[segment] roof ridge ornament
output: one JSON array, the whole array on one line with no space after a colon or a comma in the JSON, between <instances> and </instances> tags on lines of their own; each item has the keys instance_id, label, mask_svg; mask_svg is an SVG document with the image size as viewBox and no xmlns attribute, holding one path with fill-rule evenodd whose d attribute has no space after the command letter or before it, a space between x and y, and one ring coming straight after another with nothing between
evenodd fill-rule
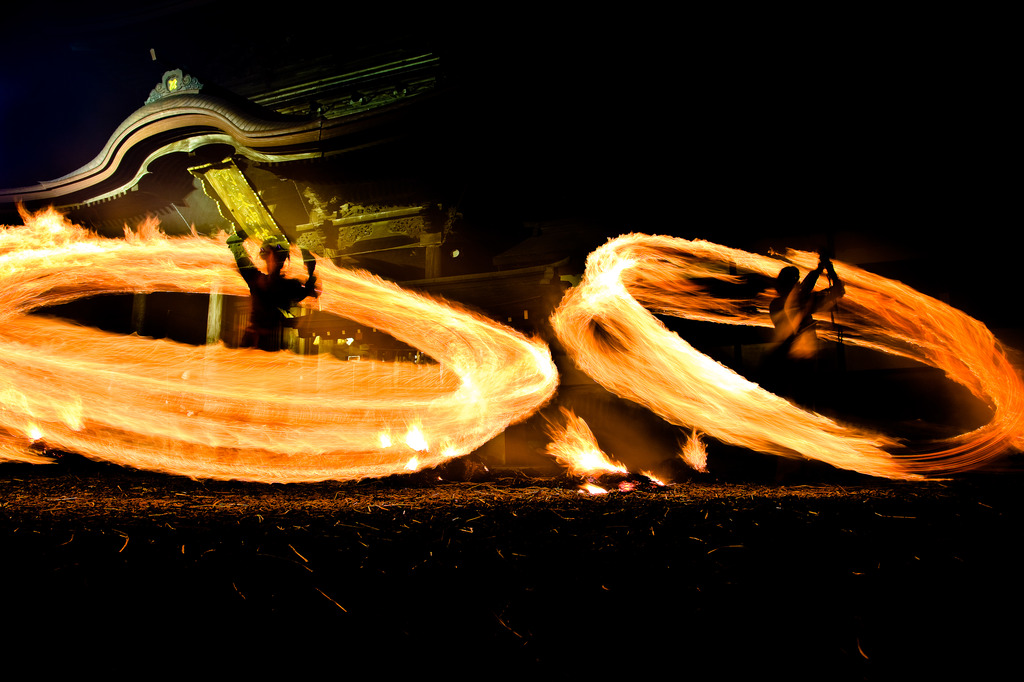
<instances>
[{"instance_id":1,"label":"roof ridge ornament","mask_svg":"<svg viewBox=\"0 0 1024 682\"><path fill-rule=\"evenodd\" d=\"M180 94L194 94L199 92L203 86L197 79L190 75L184 74L181 69L175 69L164 72L161 80L151 92L145 103L147 105L167 97Z\"/></svg>"}]
</instances>

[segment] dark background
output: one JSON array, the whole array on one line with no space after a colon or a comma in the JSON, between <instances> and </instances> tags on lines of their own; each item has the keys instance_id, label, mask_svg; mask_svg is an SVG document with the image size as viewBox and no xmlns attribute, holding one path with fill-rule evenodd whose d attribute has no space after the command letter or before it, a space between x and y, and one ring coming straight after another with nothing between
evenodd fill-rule
<instances>
[{"instance_id":1,"label":"dark background","mask_svg":"<svg viewBox=\"0 0 1024 682\"><path fill-rule=\"evenodd\" d=\"M382 50L424 50L440 55L447 86L462 98L442 134L450 137L448 163L469 178L461 209L515 224L574 216L612 222L611 232L665 233L740 246L824 248L840 233L861 261L918 260L936 278L955 281L956 303L995 327L1017 326L1005 303L1018 289L1012 260L1022 242L1007 203L1011 186L1006 160L1013 157L1000 16L916 11L776 10L556 12L546 6L446 12L381 4L357 6L315 3L253 7L214 1L21 5L6 10L0 55L0 187L22 186L68 174L96 156L119 123L141 105L165 69L180 68L203 81L245 94L270 87L303 64L328 62L345 69ZM417 172L434 174L436 160L426 160Z\"/></svg>"},{"instance_id":2,"label":"dark background","mask_svg":"<svg viewBox=\"0 0 1024 682\"><path fill-rule=\"evenodd\" d=\"M796 13L740 11L559 14L522 4L515 12L438 12L376 4L364 8L317 3L256 8L199 0L184 2L21 5L6 11L0 57L0 186L11 187L59 177L90 161L122 119L141 106L164 70L179 67L205 81L240 90L274 82L280 70L318 59L348 64L371 52L397 47L421 47L440 54L451 81L472 94L461 124L479 152L473 162L519 201L610 207L615 203L672 205L675 221L698 220L708 229L769 230L822 225L932 235L967 221L989 223L1009 182L994 162L1005 145L1006 88L1000 82L998 18L927 13Z\"/></svg>"}]
</instances>

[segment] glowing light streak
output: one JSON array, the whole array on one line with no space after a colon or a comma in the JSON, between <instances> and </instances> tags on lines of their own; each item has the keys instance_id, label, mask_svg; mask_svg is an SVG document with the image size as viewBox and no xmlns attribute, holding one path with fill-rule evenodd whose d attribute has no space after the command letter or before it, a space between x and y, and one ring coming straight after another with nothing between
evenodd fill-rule
<instances>
[{"instance_id":1,"label":"glowing light streak","mask_svg":"<svg viewBox=\"0 0 1024 682\"><path fill-rule=\"evenodd\" d=\"M223 240L196 236L172 239L159 233L155 222L145 223L122 239L103 239L69 223L53 210L23 215L25 225L0 229L0 459L43 462L42 445L124 465L196 477L286 482L383 476L431 466L472 451L510 425L531 415L554 394L558 375L545 345L478 315L401 288L364 272L346 271L321 261L316 268L324 292L316 305L326 311L384 331L437 359L440 365L338 361L331 357L302 356L212 345L202 347L102 332L32 313L44 307L98 294L165 291L249 296ZM414 423L419 435L393 446L389 433L407 433ZM292 258L292 276L302 279L300 258Z\"/></svg>"},{"instance_id":2,"label":"glowing light streak","mask_svg":"<svg viewBox=\"0 0 1024 682\"><path fill-rule=\"evenodd\" d=\"M952 308L905 285L839 262L834 264L847 292L841 307L844 342L910 358L942 370L991 406L994 416L987 425L959 437L909 450L890 437L847 426L778 397L701 353L662 324L653 313L726 324L771 326L767 310L771 294L765 291L757 301L716 298L695 281L706 278L735 282L728 269L774 278L781 266L778 260L707 242L634 234L614 239L589 255L582 284L568 292L552 318L556 334L580 368L612 392L644 405L671 423L697 429L722 441L773 455L817 459L839 467L881 477L913 479L928 475L944 475L977 467L1024 444L1024 386L1001 346L983 324ZM790 250L786 259L806 272L817 264L816 254ZM834 339L827 324L820 336Z\"/></svg>"}]
</instances>

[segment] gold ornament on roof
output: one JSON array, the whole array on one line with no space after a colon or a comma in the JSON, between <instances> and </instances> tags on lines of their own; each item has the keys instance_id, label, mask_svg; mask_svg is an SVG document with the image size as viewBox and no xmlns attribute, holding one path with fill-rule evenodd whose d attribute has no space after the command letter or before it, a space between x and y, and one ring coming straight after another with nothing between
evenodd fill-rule
<instances>
[{"instance_id":1,"label":"gold ornament on roof","mask_svg":"<svg viewBox=\"0 0 1024 682\"><path fill-rule=\"evenodd\" d=\"M155 86L145 103L149 104L169 96L183 94L192 94L197 93L204 87L196 78L184 73L178 68L164 73L160 83Z\"/></svg>"}]
</instances>

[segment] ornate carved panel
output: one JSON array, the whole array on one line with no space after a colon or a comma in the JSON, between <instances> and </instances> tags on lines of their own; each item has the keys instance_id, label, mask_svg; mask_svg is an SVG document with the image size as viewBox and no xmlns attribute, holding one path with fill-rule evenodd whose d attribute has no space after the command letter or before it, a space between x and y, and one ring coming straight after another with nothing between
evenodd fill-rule
<instances>
[{"instance_id":1,"label":"ornate carved panel","mask_svg":"<svg viewBox=\"0 0 1024 682\"><path fill-rule=\"evenodd\" d=\"M201 179L206 193L216 201L223 217L240 227L251 237L260 243L269 239L288 241L265 205L232 159L228 158L220 162L189 168L189 172Z\"/></svg>"}]
</instances>

